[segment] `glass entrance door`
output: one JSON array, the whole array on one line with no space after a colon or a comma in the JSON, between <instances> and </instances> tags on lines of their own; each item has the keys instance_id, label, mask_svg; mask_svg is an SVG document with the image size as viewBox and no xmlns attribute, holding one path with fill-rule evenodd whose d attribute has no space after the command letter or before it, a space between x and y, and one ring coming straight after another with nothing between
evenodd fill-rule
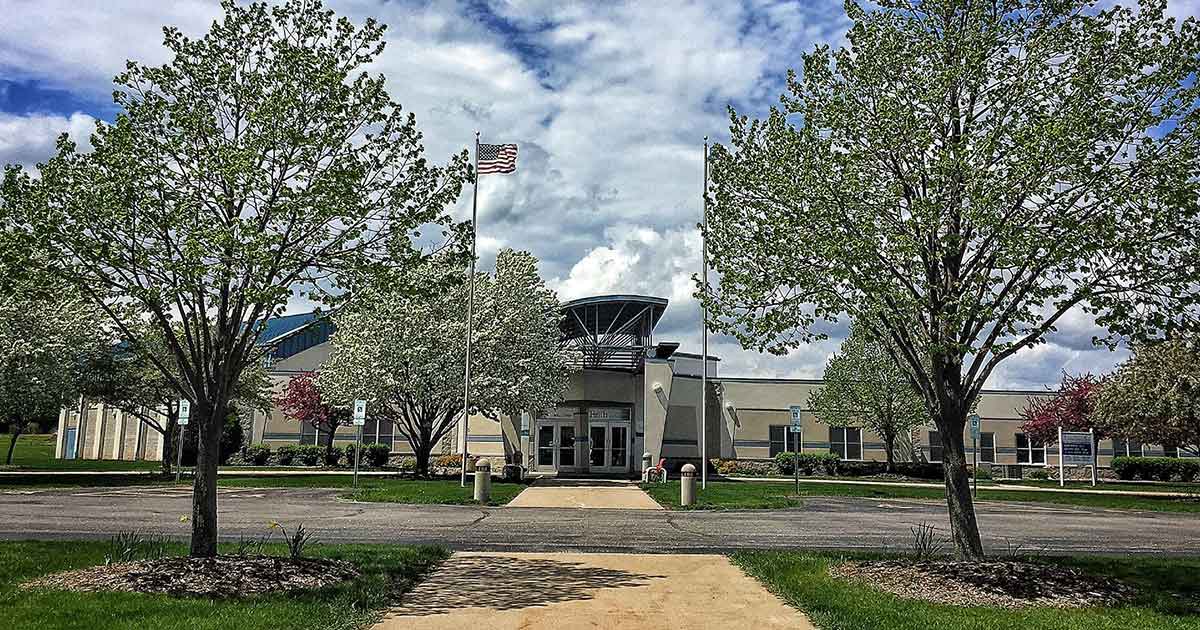
<instances>
[{"instance_id":1,"label":"glass entrance door","mask_svg":"<svg viewBox=\"0 0 1200 630\"><path fill-rule=\"evenodd\" d=\"M536 433L536 469L547 471L551 470L558 471L566 469L574 469L576 465L576 431L573 423L559 422L552 423L538 423Z\"/></svg>"},{"instance_id":2,"label":"glass entrance door","mask_svg":"<svg viewBox=\"0 0 1200 630\"><path fill-rule=\"evenodd\" d=\"M609 422L596 422L589 422L589 471L594 472L625 472L628 467L628 447L629 425L625 423Z\"/></svg>"}]
</instances>

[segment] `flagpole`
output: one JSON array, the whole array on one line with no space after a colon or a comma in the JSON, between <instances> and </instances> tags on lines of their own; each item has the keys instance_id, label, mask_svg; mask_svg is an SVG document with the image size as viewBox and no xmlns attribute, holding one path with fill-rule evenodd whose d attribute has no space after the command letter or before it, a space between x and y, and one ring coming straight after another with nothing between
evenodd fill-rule
<instances>
[{"instance_id":1,"label":"flagpole","mask_svg":"<svg viewBox=\"0 0 1200 630\"><path fill-rule=\"evenodd\" d=\"M701 431L700 436L701 476L701 488L705 490L707 479L707 424L706 420L707 400L707 370L708 348L707 321L707 283L708 271L707 264L706 227L708 171L708 135L704 139L704 180L701 231L702 242L702 380L700 400Z\"/></svg>"},{"instance_id":2,"label":"flagpole","mask_svg":"<svg viewBox=\"0 0 1200 630\"><path fill-rule=\"evenodd\" d=\"M467 487L467 474L469 422L469 400L471 381L471 360L473 313L474 285L476 265L477 239L477 210L479 179L478 166L479 134L478 130L475 135L474 167L476 180L473 189L471 258L468 279L468 299L466 321L466 340L463 413L462 438L461 449L462 453L460 482L462 487Z\"/></svg>"}]
</instances>

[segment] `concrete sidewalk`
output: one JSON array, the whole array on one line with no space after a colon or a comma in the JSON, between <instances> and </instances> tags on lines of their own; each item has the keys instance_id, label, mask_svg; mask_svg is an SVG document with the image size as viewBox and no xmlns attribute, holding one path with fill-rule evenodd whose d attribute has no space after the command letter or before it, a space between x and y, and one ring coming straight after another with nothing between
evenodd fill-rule
<instances>
[{"instance_id":1,"label":"concrete sidewalk","mask_svg":"<svg viewBox=\"0 0 1200 630\"><path fill-rule=\"evenodd\" d=\"M373 630L458 630L464 628L559 630L570 628L620 628L624 630L660 630L667 628L726 630L733 628L780 629L813 629L807 616L788 606L720 555L673 555L549 553L457 553L406 596Z\"/></svg>"},{"instance_id":2,"label":"concrete sidewalk","mask_svg":"<svg viewBox=\"0 0 1200 630\"><path fill-rule=\"evenodd\" d=\"M543 478L536 481L505 506L511 508L596 508L619 509L662 510L665 509L642 490L633 482L598 479L594 480L574 480Z\"/></svg>"}]
</instances>

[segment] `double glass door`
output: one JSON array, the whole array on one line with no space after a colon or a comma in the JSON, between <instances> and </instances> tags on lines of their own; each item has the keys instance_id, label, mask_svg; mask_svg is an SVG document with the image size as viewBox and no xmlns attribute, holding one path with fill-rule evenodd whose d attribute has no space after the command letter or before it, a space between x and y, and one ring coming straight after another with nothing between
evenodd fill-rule
<instances>
[{"instance_id":1,"label":"double glass door","mask_svg":"<svg viewBox=\"0 0 1200 630\"><path fill-rule=\"evenodd\" d=\"M555 470L574 469L576 465L576 432L574 422L539 423L537 427L536 463L539 470Z\"/></svg>"},{"instance_id":2,"label":"double glass door","mask_svg":"<svg viewBox=\"0 0 1200 630\"><path fill-rule=\"evenodd\" d=\"M589 470L593 472L618 472L628 470L628 447L629 423L605 422L599 422L591 421L589 425Z\"/></svg>"}]
</instances>

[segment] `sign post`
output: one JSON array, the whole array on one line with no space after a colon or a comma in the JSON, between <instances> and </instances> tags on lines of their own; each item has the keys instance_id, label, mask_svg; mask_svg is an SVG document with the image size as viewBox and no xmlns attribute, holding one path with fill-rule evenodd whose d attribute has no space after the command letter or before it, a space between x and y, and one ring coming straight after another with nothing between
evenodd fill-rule
<instances>
[{"instance_id":1,"label":"sign post","mask_svg":"<svg viewBox=\"0 0 1200 630\"><path fill-rule=\"evenodd\" d=\"M795 490L798 497L800 492L799 469L799 460L801 453L802 425L802 407L794 405L790 407L791 418L790 431L792 435L792 442L794 451L793 456L793 465L795 484Z\"/></svg>"},{"instance_id":2,"label":"sign post","mask_svg":"<svg viewBox=\"0 0 1200 630\"><path fill-rule=\"evenodd\" d=\"M979 414L972 414L969 416L970 424L970 428L973 446L973 463L972 488L973 498L977 498L978 464L978 445L980 437L981 420Z\"/></svg>"},{"instance_id":3,"label":"sign post","mask_svg":"<svg viewBox=\"0 0 1200 630\"><path fill-rule=\"evenodd\" d=\"M353 485L356 490L358 486L358 475L361 457L362 428L365 424L366 410L366 401L360 399L354 401L354 405L353 422L356 427L356 436L353 479Z\"/></svg>"},{"instance_id":4,"label":"sign post","mask_svg":"<svg viewBox=\"0 0 1200 630\"><path fill-rule=\"evenodd\" d=\"M190 401L186 399L180 399L179 403L177 423L178 430L177 441L177 451L175 477L175 483L178 484L181 480L181 469L182 445L185 428L189 422L190 414Z\"/></svg>"},{"instance_id":5,"label":"sign post","mask_svg":"<svg viewBox=\"0 0 1200 630\"><path fill-rule=\"evenodd\" d=\"M1096 483L1094 431L1090 430L1086 432L1078 431L1063 431L1060 425L1059 430L1059 449L1060 487L1065 486L1065 469L1066 465L1079 466L1090 466L1092 474L1092 486Z\"/></svg>"}]
</instances>

